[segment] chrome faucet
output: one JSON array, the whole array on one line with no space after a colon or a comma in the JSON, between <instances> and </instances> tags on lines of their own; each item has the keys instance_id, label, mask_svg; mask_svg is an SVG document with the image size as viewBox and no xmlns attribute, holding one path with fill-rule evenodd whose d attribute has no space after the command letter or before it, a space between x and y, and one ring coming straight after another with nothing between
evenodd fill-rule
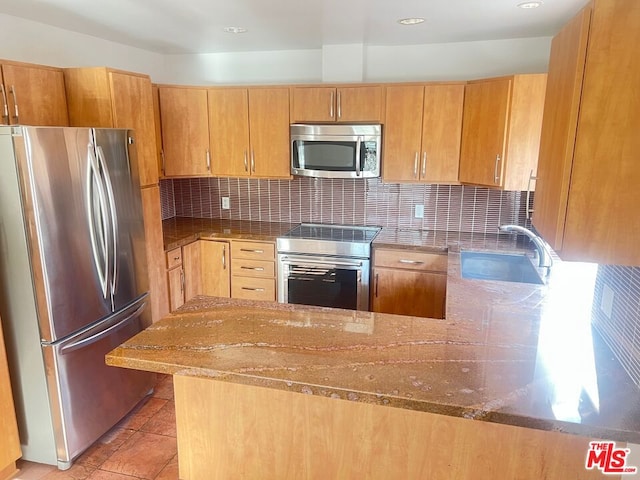
<instances>
[{"instance_id":1,"label":"chrome faucet","mask_svg":"<svg viewBox=\"0 0 640 480\"><path fill-rule=\"evenodd\" d=\"M526 235L534 244L538 253L538 267L547 269L547 275L548 275L553 264L553 260L550 252L544 240L529 229L517 225L513 225L503 225L499 227L499 231L504 232L517 232Z\"/></svg>"}]
</instances>

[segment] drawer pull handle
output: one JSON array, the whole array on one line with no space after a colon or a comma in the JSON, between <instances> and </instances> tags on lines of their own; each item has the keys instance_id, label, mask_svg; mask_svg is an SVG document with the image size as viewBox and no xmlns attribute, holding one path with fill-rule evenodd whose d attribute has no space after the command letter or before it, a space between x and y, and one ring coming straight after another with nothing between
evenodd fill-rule
<instances>
[{"instance_id":1,"label":"drawer pull handle","mask_svg":"<svg viewBox=\"0 0 640 480\"><path fill-rule=\"evenodd\" d=\"M405 259L401 259L400 258L399 263L406 264L421 265L425 263L422 261L409 260Z\"/></svg>"},{"instance_id":2,"label":"drawer pull handle","mask_svg":"<svg viewBox=\"0 0 640 480\"><path fill-rule=\"evenodd\" d=\"M177 261L181 258L179 256L175 256L173 259L175 261Z\"/></svg>"},{"instance_id":3,"label":"drawer pull handle","mask_svg":"<svg viewBox=\"0 0 640 480\"><path fill-rule=\"evenodd\" d=\"M264 253L264 250L258 249L246 249L242 248L239 250L243 252L256 253L260 254Z\"/></svg>"},{"instance_id":4,"label":"drawer pull handle","mask_svg":"<svg viewBox=\"0 0 640 480\"><path fill-rule=\"evenodd\" d=\"M260 271L264 271L264 268L262 267L253 267L241 266L241 269L249 270Z\"/></svg>"},{"instance_id":5,"label":"drawer pull handle","mask_svg":"<svg viewBox=\"0 0 640 480\"><path fill-rule=\"evenodd\" d=\"M263 288L256 288L246 287L242 287L243 290L252 291L260 292L264 292L266 290Z\"/></svg>"}]
</instances>

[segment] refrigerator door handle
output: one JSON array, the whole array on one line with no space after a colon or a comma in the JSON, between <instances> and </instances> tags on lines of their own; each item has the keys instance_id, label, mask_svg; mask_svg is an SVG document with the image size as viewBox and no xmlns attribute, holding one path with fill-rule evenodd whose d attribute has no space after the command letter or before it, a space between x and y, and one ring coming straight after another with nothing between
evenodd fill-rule
<instances>
[{"instance_id":1,"label":"refrigerator door handle","mask_svg":"<svg viewBox=\"0 0 640 480\"><path fill-rule=\"evenodd\" d=\"M133 318L139 316L146 306L146 301L141 304L132 312L126 315L114 324L103 330L99 330L93 334L91 329L88 336L82 336L78 339L75 339L69 343L61 345L59 351L61 355L67 354L73 351L87 346L100 340L114 331L125 325L127 323Z\"/></svg>"},{"instance_id":2,"label":"refrigerator door handle","mask_svg":"<svg viewBox=\"0 0 640 480\"><path fill-rule=\"evenodd\" d=\"M106 300L108 291L107 289L109 261L109 247L108 242L105 236L109 229L106 213L106 196L100 178L97 160L94 155L93 145L89 144L88 149L88 162L86 186L87 192L86 198L87 203L86 206L90 237L94 262L98 275L103 296ZM100 212L100 219L102 226L97 235L97 228L93 200L94 184L98 194L98 205ZM100 252L102 252L104 259L104 265L101 265L101 257Z\"/></svg>"},{"instance_id":3,"label":"refrigerator door handle","mask_svg":"<svg viewBox=\"0 0 640 480\"><path fill-rule=\"evenodd\" d=\"M110 287L112 296L115 294L117 285L118 277L118 222L116 210L115 199L113 188L109 172L105 158L104 152L101 146L97 145L96 150L97 157L101 168L104 173L104 178L109 206L109 210L111 222L111 232L113 243L113 253L111 269Z\"/></svg>"}]
</instances>

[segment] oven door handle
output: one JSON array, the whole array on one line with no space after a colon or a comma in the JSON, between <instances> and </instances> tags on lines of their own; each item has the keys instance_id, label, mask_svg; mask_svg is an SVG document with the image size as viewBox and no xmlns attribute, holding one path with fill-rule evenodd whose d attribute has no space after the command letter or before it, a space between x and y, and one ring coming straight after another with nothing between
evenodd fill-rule
<instances>
[{"instance_id":1,"label":"oven door handle","mask_svg":"<svg viewBox=\"0 0 640 480\"><path fill-rule=\"evenodd\" d=\"M308 259L301 257L291 257L285 256L281 258L282 262L290 264L292 263L309 264L331 266L339 266L362 267L364 263L355 261L354 262L342 261L325 261Z\"/></svg>"}]
</instances>

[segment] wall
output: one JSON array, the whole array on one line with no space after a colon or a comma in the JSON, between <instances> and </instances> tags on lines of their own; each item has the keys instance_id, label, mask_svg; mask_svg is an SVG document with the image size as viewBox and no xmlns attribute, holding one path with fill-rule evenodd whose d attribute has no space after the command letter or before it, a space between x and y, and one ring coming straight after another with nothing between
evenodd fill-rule
<instances>
[{"instance_id":1,"label":"wall","mask_svg":"<svg viewBox=\"0 0 640 480\"><path fill-rule=\"evenodd\" d=\"M8 15L0 14L0 58L4 59L34 63L62 67L87 66L104 66L148 74L154 78L163 76L165 71L165 59L162 55L62 29Z\"/></svg>"},{"instance_id":2,"label":"wall","mask_svg":"<svg viewBox=\"0 0 640 480\"><path fill-rule=\"evenodd\" d=\"M362 180L344 180L296 177L292 180L263 180L210 178L167 180L161 181L161 191L163 218L179 216L294 223L302 222L367 225L412 229L443 230L484 233L495 232L500 224L511 223L524 224L525 193L519 192L507 192L472 186L384 184L378 179ZM417 203L424 205L424 219L414 218L414 207ZM221 196L230 196L231 210L221 210Z\"/></svg>"}]
</instances>

